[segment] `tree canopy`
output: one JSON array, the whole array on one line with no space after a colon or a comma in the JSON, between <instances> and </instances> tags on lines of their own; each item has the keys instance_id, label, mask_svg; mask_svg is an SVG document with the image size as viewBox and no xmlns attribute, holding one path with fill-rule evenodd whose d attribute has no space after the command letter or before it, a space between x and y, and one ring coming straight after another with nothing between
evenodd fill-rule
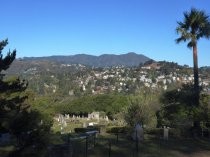
<instances>
[{"instance_id":1,"label":"tree canopy","mask_svg":"<svg viewBox=\"0 0 210 157\"><path fill-rule=\"evenodd\" d=\"M210 22L209 17L205 12L205 11L193 8L189 11L191 12L184 12L184 17L183 22L179 21L176 30L179 35L180 33L180 37L176 39L176 41L177 43L189 41L186 47L193 48L193 57L194 75L194 89L195 93L197 93L196 97L197 99L195 102L196 105L199 105L199 88L198 61L197 43L200 38L205 38L209 39L210 37Z\"/></svg>"},{"instance_id":2,"label":"tree canopy","mask_svg":"<svg viewBox=\"0 0 210 157\"><path fill-rule=\"evenodd\" d=\"M3 53L2 51L8 43L7 39L0 42L0 99L0 134L4 133L8 133L14 137L15 137L16 145L22 148L27 145L34 144L38 142L43 144L45 135L49 131L51 124L51 120L46 117L39 112L35 110L33 110L27 100L29 94L25 90L27 89L28 83L27 81L19 79L18 77L5 77L4 73L10 66L14 60L16 56L16 49L11 52L9 51L5 57L3 57ZM42 125L41 123L42 120Z\"/></svg>"}]
</instances>

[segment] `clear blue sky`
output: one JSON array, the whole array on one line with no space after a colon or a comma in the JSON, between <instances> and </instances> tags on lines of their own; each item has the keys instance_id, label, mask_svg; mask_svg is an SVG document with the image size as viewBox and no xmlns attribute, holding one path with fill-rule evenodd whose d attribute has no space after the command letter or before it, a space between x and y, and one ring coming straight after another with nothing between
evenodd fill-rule
<instances>
[{"instance_id":1,"label":"clear blue sky","mask_svg":"<svg viewBox=\"0 0 210 157\"><path fill-rule=\"evenodd\" d=\"M0 34L0 40L7 38L9 39L9 44L4 52L10 49L17 48L17 58L21 57L59 55L72 55L81 53L94 55L107 54L123 54L129 52L135 52L139 54L143 54L157 61L164 60L177 62L182 65L185 64L192 66L192 51L186 47L186 43L176 44L175 40L178 36L175 31L178 21L183 20L183 12L188 10L192 7L204 10L210 15L210 0L0 0L0 13L1 17ZM199 50L199 66L210 66L210 40L201 39L198 46Z\"/></svg>"}]
</instances>

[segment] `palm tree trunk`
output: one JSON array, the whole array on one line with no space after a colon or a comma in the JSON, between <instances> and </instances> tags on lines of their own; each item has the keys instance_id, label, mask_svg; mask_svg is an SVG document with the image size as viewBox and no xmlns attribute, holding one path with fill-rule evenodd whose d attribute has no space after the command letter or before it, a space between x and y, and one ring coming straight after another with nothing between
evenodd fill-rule
<instances>
[{"instance_id":1,"label":"palm tree trunk","mask_svg":"<svg viewBox=\"0 0 210 157\"><path fill-rule=\"evenodd\" d=\"M197 49L197 45L196 43L193 47L193 64L194 68L193 66L194 74L194 94L195 106L198 107L199 105L199 81L198 68L198 64ZM200 120L196 118L198 118L199 117L194 117L194 136L200 135L199 134L200 124Z\"/></svg>"},{"instance_id":2,"label":"palm tree trunk","mask_svg":"<svg viewBox=\"0 0 210 157\"><path fill-rule=\"evenodd\" d=\"M195 102L196 100L195 105L198 106L199 104L199 81L198 68L198 64L197 49L197 45L196 43L194 47L193 45L193 61L194 65L193 63L194 69L194 86L195 98Z\"/></svg>"}]
</instances>

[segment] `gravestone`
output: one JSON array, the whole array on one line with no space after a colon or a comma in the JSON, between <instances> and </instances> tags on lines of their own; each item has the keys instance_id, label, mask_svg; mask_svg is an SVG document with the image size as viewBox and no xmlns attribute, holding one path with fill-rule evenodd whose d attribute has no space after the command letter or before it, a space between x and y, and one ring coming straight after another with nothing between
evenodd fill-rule
<instances>
[{"instance_id":1,"label":"gravestone","mask_svg":"<svg viewBox=\"0 0 210 157\"><path fill-rule=\"evenodd\" d=\"M165 126L164 125L163 134L163 138L164 140L168 140L169 130L169 128Z\"/></svg>"},{"instance_id":2,"label":"gravestone","mask_svg":"<svg viewBox=\"0 0 210 157\"><path fill-rule=\"evenodd\" d=\"M72 118L75 119L75 115L74 114Z\"/></svg>"},{"instance_id":3,"label":"gravestone","mask_svg":"<svg viewBox=\"0 0 210 157\"><path fill-rule=\"evenodd\" d=\"M105 119L107 122L109 121L108 116L106 116Z\"/></svg>"},{"instance_id":4,"label":"gravestone","mask_svg":"<svg viewBox=\"0 0 210 157\"><path fill-rule=\"evenodd\" d=\"M132 135L132 139L134 140L143 141L144 137L143 129L141 125L137 123L134 129L134 131Z\"/></svg>"},{"instance_id":5,"label":"gravestone","mask_svg":"<svg viewBox=\"0 0 210 157\"><path fill-rule=\"evenodd\" d=\"M63 121L63 126L66 127L67 127L67 125L66 121Z\"/></svg>"},{"instance_id":6,"label":"gravestone","mask_svg":"<svg viewBox=\"0 0 210 157\"><path fill-rule=\"evenodd\" d=\"M83 128L86 128L87 127L87 123L85 121L83 124Z\"/></svg>"},{"instance_id":7,"label":"gravestone","mask_svg":"<svg viewBox=\"0 0 210 157\"><path fill-rule=\"evenodd\" d=\"M91 122L87 125L90 126L94 126L94 124L95 123Z\"/></svg>"},{"instance_id":8,"label":"gravestone","mask_svg":"<svg viewBox=\"0 0 210 157\"><path fill-rule=\"evenodd\" d=\"M65 114L65 118L68 119L69 119L69 114Z\"/></svg>"},{"instance_id":9,"label":"gravestone","mask_svg":"<svg viewBox=\"0 0 210 157\"><path fill-rule=\"evenodd\" d=\"M95 119L99 120L99 112L93 112L90 114L88 114L88 118L91 119Z\"/></svg>"},{"instance_id":10,"label":"gravestone","mask_svg":"<svg viewBox=\"0 0 210 157\"><path fill-rule=\"evenodd\" d=\"M58 121L62 124L63 124L64 118L64 116L60 114L59 115L59 119L58 117L59 120Z\"/></svg>"}]
</instances>

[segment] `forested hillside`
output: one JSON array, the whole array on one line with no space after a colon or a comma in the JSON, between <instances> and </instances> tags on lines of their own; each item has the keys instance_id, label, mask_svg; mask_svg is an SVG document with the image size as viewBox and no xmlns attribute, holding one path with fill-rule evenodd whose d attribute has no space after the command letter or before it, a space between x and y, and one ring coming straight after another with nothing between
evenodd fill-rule
<instances>
[{"instance_id":1,"label":"forested hillside","mask_svg":"<svg viewBox=\"0 0 210 157\"><path fill-rule=\"evenodd\" d=\"M155 90L165 90L182 84L183 83L193 83L193 72L191 67L185 66L181 66L176 63L166 62L165 61L157 62L151 60L139 65L140 66L130 67L123 66L101 67L96 68L78 64L62 64L58 62L47 61L41 60L33 60L29 61L21 60L16 60L11 67L7 72L7 76L15 75L19 75L22 79L26 79L29 84L29 88L37 94L40 95L47 95L54 94L65 97L73 96L77 97L79 96L92 95L106 93L116 93L133 94L146 87ZM204 88L205 91L209 90L209 77L210 79L209 67L200 67L201 84Z\"/></svg>"}]
</instances>

